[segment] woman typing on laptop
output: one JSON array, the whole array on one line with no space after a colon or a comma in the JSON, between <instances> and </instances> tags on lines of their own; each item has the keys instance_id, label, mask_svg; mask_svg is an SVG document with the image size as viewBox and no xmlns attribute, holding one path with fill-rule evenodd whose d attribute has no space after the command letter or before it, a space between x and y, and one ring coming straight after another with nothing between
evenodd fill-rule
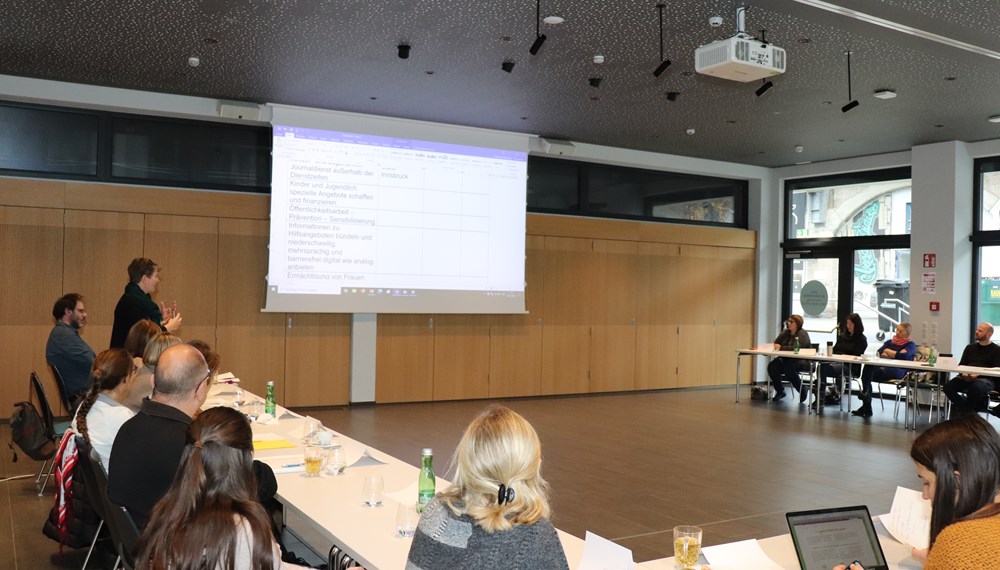
<instances>
[{"instance_id":1,"label":"woman typing on laptop","mask_svg":"<svg viewBox=\"0 0 1000 570\"><path fill-rule=\"evenodd\" d=\"M923 483L923 496L932 503L929 552L914 550L914 558L927 558L924 570L1000 570L1000 435L977 414L968 414L936 425L928 429L915 440L911 449L911 457L915 462L917 474ZM849 570L864 570L853 563ZM844 570L848 566L840 565L833 570Z\"/></svg>"}]
</instances>

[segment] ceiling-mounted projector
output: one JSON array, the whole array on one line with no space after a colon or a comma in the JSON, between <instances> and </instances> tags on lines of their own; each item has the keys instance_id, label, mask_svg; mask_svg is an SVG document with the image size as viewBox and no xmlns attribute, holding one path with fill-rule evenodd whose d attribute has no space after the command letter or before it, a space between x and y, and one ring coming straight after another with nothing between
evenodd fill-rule
<instances>
[{"instance_id":1,"label":"ceiling-mounted projector","mask_svg":"<svg viewBox=\"0 0 1000 570\"><path fill-rule=\"evenodd\" d=\"M749 82L784 73L786 66L786 53L784 49L750 37L737 35L733 37L696 48L695 57L695 70L699 73L730 80L742 82Z\"/></svg>"}]
</instances>

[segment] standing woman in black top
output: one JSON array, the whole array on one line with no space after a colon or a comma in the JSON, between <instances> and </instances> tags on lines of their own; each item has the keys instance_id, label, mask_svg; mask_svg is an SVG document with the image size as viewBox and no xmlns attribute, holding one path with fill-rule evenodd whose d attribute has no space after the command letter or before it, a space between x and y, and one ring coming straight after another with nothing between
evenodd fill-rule
<instances>
[{"instance_id":1,"label":"standing woman in black top","mask_svg":"<svg viewBox=\"0 0 1000 570\"><path fill-rule=\"evenodd\" d=\"M847 355L860 356L864 354L867 349L867 340L864 334L864 326L859 313L850 313L841 325L833 351L833 355ZM833 363L823 363L820 368L819 381L820 385L819 395L823 395L827 377L838 378L849 373L852 377L856 377L860 374L861 364L850 364L835 362ZM835 381L832 396L823 404L838 404L841 396ZM817 407L817 400L813 399L812 407Z\"/></svg>"},{"instance_id":2,"label":"standing woman in black top","mask_svg":"<svg viewBox=\"0 0 1000 570\"><path fill-rule=\"evenodd\" d=\"M800 403L805 401L807 393L802 390L799 372L808 370L808 361L794 358L778 358L772 360L766 368L775 394L772 400L779 401L785 396L782 380L790 382L800 393ZM804 321L802 316L793 313L786 321L787 327L774 339L774 349L779 350L790 351L794 349L796 339L798 339L800 348L809 348L811 344L808 333L802 329Z\"/></svg>"}]
</instances>

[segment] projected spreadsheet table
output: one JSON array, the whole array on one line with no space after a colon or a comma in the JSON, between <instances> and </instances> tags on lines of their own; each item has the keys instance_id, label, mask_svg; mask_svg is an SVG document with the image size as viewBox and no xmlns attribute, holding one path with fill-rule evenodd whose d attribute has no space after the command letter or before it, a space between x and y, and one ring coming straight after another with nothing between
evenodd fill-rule
<instances>
[{"instance_id":1,"label":"projected spreadsheet table","mask_svg":"<svg viewBox=\"0 0 1000 570\"><path fill-rule=\"evenodd\" d=\"M287 233L271 236L272 261L276 244L286 247L283 267L272 263L270 281L290 293L338 292L357 287L492 290L516 289L523 285L523 256L509 255L511 240L523 242L523 202L510 199L523 191L525 162L509 151L294 128L282 133L275 126L272 220L272 231ZM520 210L522 219L520 228L510 226L509 219Z\"/></svg>"}]
</instances>

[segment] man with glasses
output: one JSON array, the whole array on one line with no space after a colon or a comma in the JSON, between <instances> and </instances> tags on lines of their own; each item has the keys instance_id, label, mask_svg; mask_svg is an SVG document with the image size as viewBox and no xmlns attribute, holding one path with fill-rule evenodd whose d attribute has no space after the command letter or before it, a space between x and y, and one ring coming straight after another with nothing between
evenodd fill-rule
<instances>
[{"instance_id":1,"label":"man with glasses","mask_svg":"<svg viewBox=\"0 0 1000 570\"><path fill-rule=\"evenodd\" d=\"M62 379L67 400L75 405L90 386L90 372L96 353L81 337L80 332L87 322L87 314L82 295L75 293L68 293L55 302L52 313L56 321L47 341L45 354L47 363L58 371ZM67 410L71 413L75 410Z\"/></svg>"},{"instance_id":2,"label":"man with glasses","mask_svg":"<svg viewBox=\"0 0 1000 570\"><path fill-rule=\"evenodd\" d=\"M123 424L115 439L111 454L115 468L109 472L108 492L112 501L126 507L140 529L146 521L153 507L170 486L178 467L185 447L188 427L208 396L212 375L201 353L189 344L179 344L167 348L159 357L153 375L153 391L151 396L144 400L138 414ZM272 469L262 463L254 462L260 500L271 499L278 488Z\"/></svg>"}]
</instances>

